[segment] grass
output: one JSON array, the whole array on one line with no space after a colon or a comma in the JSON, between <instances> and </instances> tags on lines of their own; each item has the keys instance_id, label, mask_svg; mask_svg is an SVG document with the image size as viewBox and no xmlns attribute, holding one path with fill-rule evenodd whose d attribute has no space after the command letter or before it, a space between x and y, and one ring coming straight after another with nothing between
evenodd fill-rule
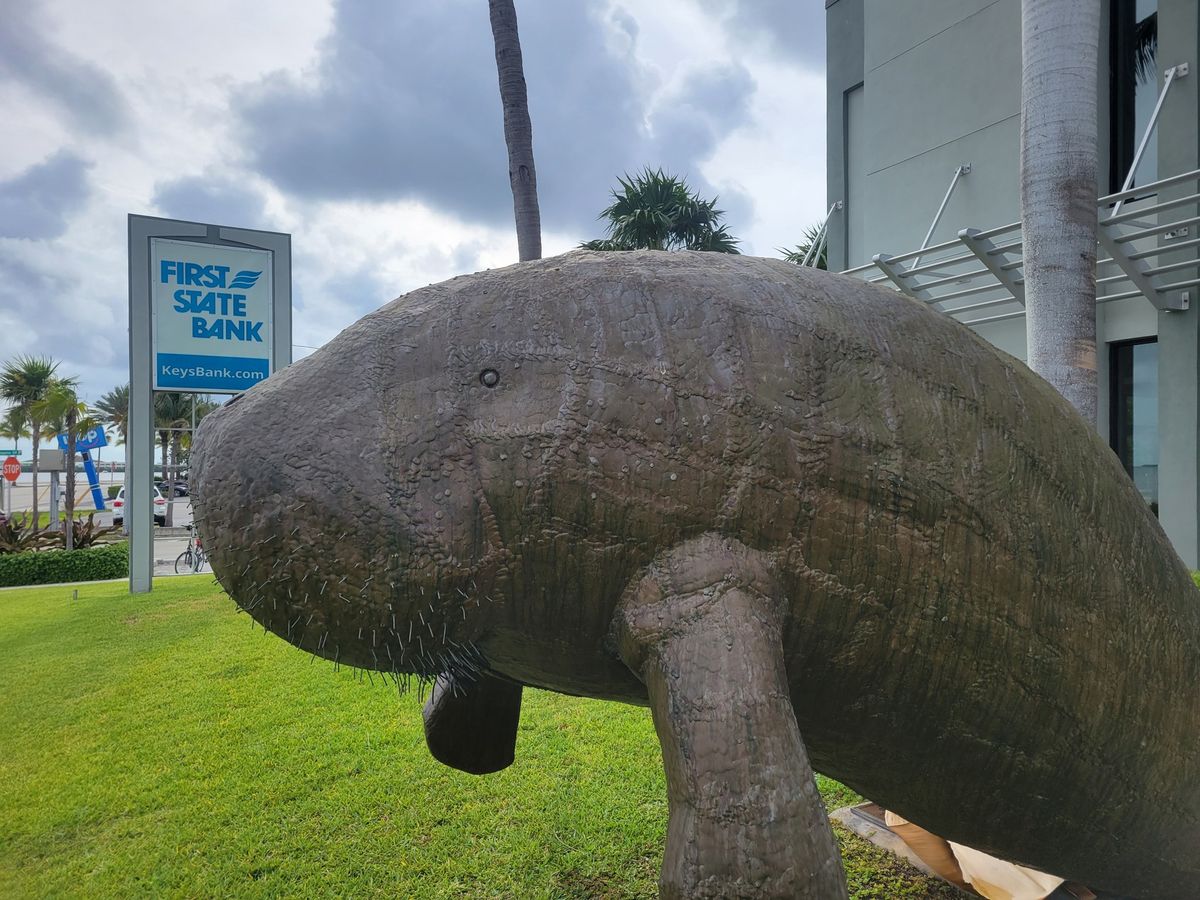
<instances>
[{"instance_id":1,"label":"grass","mask_svg":"<svg viewBox=\"0 0 1200 900\"><path fill-rule=\"evenodd\" d=\"M50 512L43 510L38 514L38 529L45 529L50 523ZM89 514L93 514L98 511L90 507L86 509L81 509L77 508L74 512L74 518L77 520L85 520ZM16 517L27 519L31 516L31 511L28 510L16 513ZM65 521L67 517L65 511L60 509L58 517L60 522Z\"/></svg>"},{"instance_id":2,"label":"grass","mask_svg":"<svg viewBox=\"0 0 1200 900\"><path fill-rule=\"evenodd\" d=\"M161 582L152 595L131 597L123 584L80 585L77 599L63 586L0 591L0 861L5 897L394 896L421 898L648 898L655 897L667 812L659 751L649 716L643 709L527 690L515 766L492 777L474 778L435 764L423 745L419 699L330 667L251 627L206 575ZM954 892L839 829L854 898L953 897ZM856 799L838 783L823 779L819 787L832 806Z\"/></svg>"}]
</instances>

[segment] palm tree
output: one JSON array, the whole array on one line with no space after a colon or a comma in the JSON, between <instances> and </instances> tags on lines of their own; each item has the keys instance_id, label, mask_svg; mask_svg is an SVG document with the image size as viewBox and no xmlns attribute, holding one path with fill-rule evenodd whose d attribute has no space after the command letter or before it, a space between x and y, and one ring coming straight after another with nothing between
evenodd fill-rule
<instances>
[{"instance_id":1,"label":"palm tree","mask_svg":"<svg viewBox=\"0 0 1200 900\"><path fill-rule=\"evenodd\" d=\"M172 452L170 459L177 461L182 431L190 426L193 409L191 395L179 392L160 392L154 396L155 427L158 431L158 435L162 451L162 478L168 485L167 526L173 525L173 479L168 463L168 451Z\"/></svg>"},{"instance_id":2,"label":"palm tree","mask_svg":"<svg viewBox=\"0 0 1200 900\"><path fill-rule=\"evenodd\" d=\"M0 416L0 438L12 440L15 446L17 441L29 437L30 433L25 417L19 408L14 407L7 410L2 418Z\"/></svg>"},{"instance_id":3,"label":"palm tree","mask_svg":"<svg viewBox=\"0 0 1200 900\"><path fill-rule=\"evenodd\" d=\"M823 270L827 270L827 246L822 239L822 228L818 225L810 225L803 230L803 241L790 250L783 248L777 248L777 252L781 253L785 261L801 266L811 253L814 243L821 242L821 248L814 261L810 261L810 266Z\"/></svg>"},{"instance_id":4,"label":"palm tree","mask_svg":"<svg viewBox=\"0 0 1200 900\"><path fill-rule=\"evenodd\" d=\"M725 212L716 208L716 199L704 200L695 195L683 179L664 173L662 169L652 170L647 168L637 175L618 178L619 189L612 192L613 203L601 212L599 218L607 220L608 238L581 243L580 248L604 251L646 249L667 251L680 249L730 253L739 253L736 240L719 221Z\"/></svg>"},{"instance_id":5,"label":"palm tree","mask_svg":"<svg viewBox=\"0 0 1200 900\"><path fill-rule=\"evenodd\" d=\"M0 374L0 397L19 409L23 421L29 424L32 446L32 474L33 488L32 519L35 528L39 517L38 486L39 475L38 456L43 422L34 414L34 406L44 398L54 379L59 363L48 357L20 356L5 365Z\"/></svg>"},{"instance_id":6,"label":"palm tree","mask_svg":"<svg viewBox=\"0 0 1200 900\"><path fill-rule=\"evenodd\" d=\"M129 384L127 383L106 392L95 405L95 409L102 423L117 432L121 443L127 442L129 402Z\"/></svg>"},{"instance_id":7,"label":"palm tree","mask_svg":"<svg viewBox=\"0 0 1200 900\"><path fill-rule=\"evenodd\" d=\"M523 73L523 61L513 0L488 0L503 113L505 140L508 152L510 185L512 191L520 261L541 259L540 213L537 194L536 175L532 146L532 130L528 107L526 84Z\"/></svg>"},{"instance_id":8,"label":"palm tree","mask_svg":"<svg viewBox=\"0 0 1200 900\"><path fill-rule=\"evenodd\" d=\"M179 429L190 426L192 409L189 396L180 392L160 392L155 394L154 403L155 426L162 451L162 480L167 482L170 478L168 463L168 455Z\"/></svg>"},{"instance_id":9,"label":"palm tree","mask_svg":"<svg viewBox=\"0 0 1200 900\"><path fill-rule=\"evenodd\" d=\"M193 413L193 422L197 427L204 417L219 408L220 404L192 395ZM179 450L176 460L176 467L175 474L178 478L178 470L190 454L190 450L195 431L189 430L185 432L179 433Z\"/></svg>"},{"instance_id":10,"label":"palm tree","mask_svg":"<svg viewBox=\"0 0 1200 900\"><path fill-rule=\"evenodd\" d=\"M186 450L190 450L193 435L192 426L198 426L203 417L216 408L217 404L204 400L198 400L196 395L185 395L188 418L171 431L171 474L169 482L172 486L178 478Z\"/></svg>"},{"instance_id":11,"label":"palm tree","mask_svg":"<svg viewBox=\"0 0 1200 900\"><path fill-rule=\"evenodd\" d=\"M35 415L58 434L65 434L67 443L66 451L64 512L67 524L64 530L64 545L67 550L73 550L74 529L72 524L74 520L76 446L79 435L95 426L96 420L91 416L87 406L77 396L75 379L55 378L43 397L34 406ZM57 522L50 527L59 527Z\"/></svg>"},{"instance_id":12,"label":"palm tree","mask_svg":"<svg viewBox=\"0 0 1200 900\"><path fill-rule=\"evenodd\" d=\"M1021 216L1022 220L1028 354L1029 366L1062 393L1089 422L1095 424L1097 402L1095 273L1097 214L1097 97L1100 5L1093 0L1022 0Z\"/></svg>"}]
</instances>

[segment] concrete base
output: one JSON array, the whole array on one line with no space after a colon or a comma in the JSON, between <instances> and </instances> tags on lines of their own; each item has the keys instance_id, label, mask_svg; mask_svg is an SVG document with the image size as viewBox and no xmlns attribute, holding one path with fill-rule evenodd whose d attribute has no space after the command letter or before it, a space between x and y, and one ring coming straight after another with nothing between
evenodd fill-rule
<instances>
[{"instance_id":1,"label":"concrete base","mask_svg":"<svg viewBox=\"0 0 1200 900\"><path fill-rule=\"evenodd\" d=\"M889 830L883 820L883 809L874 803L867 802L854 806L844 807L830 813L830 818L838 822L858 836L904 860L926 875L934 877L938 877L900 837Z\"/></svg>"}]
</instances>

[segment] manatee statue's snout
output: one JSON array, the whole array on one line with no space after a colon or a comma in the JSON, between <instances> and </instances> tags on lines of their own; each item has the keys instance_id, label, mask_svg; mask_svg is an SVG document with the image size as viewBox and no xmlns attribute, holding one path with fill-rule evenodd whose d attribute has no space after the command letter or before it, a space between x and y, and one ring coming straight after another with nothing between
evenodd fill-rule
<instances>
[{"instance_id":1,"label":"manatee statue's snout","mask_svg":"<svg viewBox=\"0 0 1200 900\"><path fill-rule=\"evenodd\" d=\"M230 596L265 627L305 650L340 664L428 678L450 671L473 677L480 665L462 609L439 602L448 593L466 603L463 587L438 539L453 498L452 478L438 476L436 490L417 491L402 473L433 459L417 421L409 429L379 387L369 381L373 350L360 346L334 378L317 365L299 366L243 395L205 419L193 450L194 513L217 575Z\"/></svg>"},{"instance_id":2,"label":"manatee statue's snout","mask_svg":"<svg viewBox=\"0 0 1200 900\"><path fill-rule=\"evenodd\" d=\"M663 749L671 814L662 879L664 895L835 898L846 891L809 764L943 837L1113 893L1147 900L1196 900L1200 885L1200 594L1112 451L1048 384L949 318L892 292L780 262L707 253L577 253L430 286L394 301L202 423L192 455L196 516L221 584L261 624L306 651L341 664L437 680L426 715L427 741L437 758L472 772L490 772L511 761L522 685L650 705Z\"/></svg>"}]
</instances>

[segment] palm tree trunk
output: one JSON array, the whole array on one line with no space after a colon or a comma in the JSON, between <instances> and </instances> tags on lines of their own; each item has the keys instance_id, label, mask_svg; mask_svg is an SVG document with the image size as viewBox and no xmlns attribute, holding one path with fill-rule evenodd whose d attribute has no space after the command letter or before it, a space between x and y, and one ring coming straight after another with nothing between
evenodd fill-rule
<instances>
[{"instance_id":1,"label":"palm tree trunk","mask_svg":"<svg viewBox=\"0 0 1200 900\"><path fill-rule=\"evenodd\" d=\"M1022 0L1022 35L1021 216L1023 228L1028 360L1030 367L1063 394L1089 422L1095 423L1097 403L1095 266L1097 215L1097 79L1100 9L1095 0Z\"/></svg>"},{"instance_id":2,"label":"palm tree trunk","mask_svg":"<svg viewBox=\"0 0 1200 900\"><path fill-rule=\"evenodd\" d=\"M532 143L532 133L522 55L513 0L488 0L503 111L504 132L508 153L510 183L513 196L519 255L521 261L541 259L540 217Z\"/></svg>"},{"instance_id":3,"label":"palm tree trunk","mask_svg":"<svg viewBox=\"0 0 1200 900\"><path fill-rule=\"evenodd\" d=\"M32 480L33 484L32 521L34 530L38 529L39 513L38 487L39 478L38 458L40 442L40 426L35 420L31 425L32 457Z\"/></svg>"},{"instance_id":4,"label":"palm tree trunk","mask_svg":"<svg viewBox=\"0 0 1200 900\"><path fill-rule=\"evenodd\" d=\"M174 527L173 514L175 503L175 493L174 486L178 476L180 449L181 451L181 437L179 432L172 432L171 445L171 465L170 476L167 480L167 487L166 496L167 504L166 527Z\"/></svg>"},{"instance_id":5,"label":"palm tree trunk","mask_svg":"<svg viewBox=\"0 0 1200 900\"><path fill-rule=\"evenodd\" d=\"M64 501L66 517L64 525L64 548L69 551L74 550L74 518L75 484L76 431L77 415L75 409L69 409L66 416L67 445L66 462L66 496Z\"/></svg>"}]
</instances>

